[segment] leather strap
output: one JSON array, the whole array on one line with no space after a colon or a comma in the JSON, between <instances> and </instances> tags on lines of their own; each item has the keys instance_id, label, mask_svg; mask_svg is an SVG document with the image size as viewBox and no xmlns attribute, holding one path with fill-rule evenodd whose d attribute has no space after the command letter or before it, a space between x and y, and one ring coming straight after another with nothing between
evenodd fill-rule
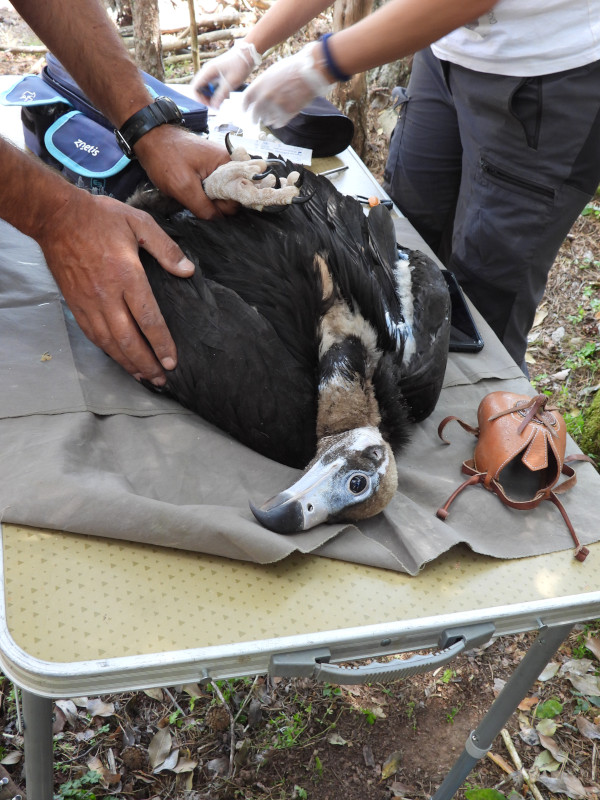
<instances>
[{"instance_id":1,"label":"leather strap","mask_svg":"<svg viewBox=\"0 0 600 800\"><path fill-rule=\"evenodd\" d=\"M118 145L126 156L131 159L136 158L132 148L144 135L156 127L165 124L183 124L183 118L182 113L176 103L170 97L162 96L157 98L154 102L135 113L119 129L114 131Z\"/></svg>"}]
</instances>

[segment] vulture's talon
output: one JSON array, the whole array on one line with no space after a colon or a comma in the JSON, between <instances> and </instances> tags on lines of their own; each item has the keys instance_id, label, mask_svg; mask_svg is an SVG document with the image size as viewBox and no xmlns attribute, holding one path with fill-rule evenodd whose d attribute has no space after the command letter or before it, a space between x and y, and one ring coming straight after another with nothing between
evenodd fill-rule
<instances>
[{"instance_id":1,"label":"vulture's talon","mask_svg":"<svg viewBox=\"0 0 600 800\"><path fill-rule=\"evenodd\" d=\"M291 200L292 204L302 204L307 202L313 198L314 190L307 194L299 195Z\"/></svg>"},{"instance_id":2,"label":"vulture's talon","mask_svg":"<svg viewBox=\"0 0 600 800\"><path fill-rule=\"evenodd\" d=\"M258 173L252 176L251 180L255 182L261 181L263 179L270 175L275 174L274 170L271 168L266 169L263 173ZM280 188L279 186L276 188Z\"/></svg>"}]
</instances>

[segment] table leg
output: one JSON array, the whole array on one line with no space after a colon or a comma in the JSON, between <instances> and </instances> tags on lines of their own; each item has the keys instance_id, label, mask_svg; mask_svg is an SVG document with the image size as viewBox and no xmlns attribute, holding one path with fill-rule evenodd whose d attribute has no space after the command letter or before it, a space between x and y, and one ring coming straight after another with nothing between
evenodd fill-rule
<instances>
[{"instance_id":1,"label":"table leg","mask_svg":"<svg viewBox=\"0 0 600 800\"><path fill-rule=\"evenodd\" d=\"M22 690L22 697L24 728L26 795L33 800L53 800L53 755L52 714L53 700Z\"/></svg>"},{"instance_id":2,"label":"table leg","mask_svg":"<svg viewBox=\"0 0 600 800\"><path fill-rule=\"evenodd\" d=\"M450 800L461 786L479 759L486 755L494 740L541 673L548 662L572 629L572 624L546 628L542 628L536 640L530 648L476 729L469 735L463 752L454 765L431 800Z\"/></svg>"}]
</instances>

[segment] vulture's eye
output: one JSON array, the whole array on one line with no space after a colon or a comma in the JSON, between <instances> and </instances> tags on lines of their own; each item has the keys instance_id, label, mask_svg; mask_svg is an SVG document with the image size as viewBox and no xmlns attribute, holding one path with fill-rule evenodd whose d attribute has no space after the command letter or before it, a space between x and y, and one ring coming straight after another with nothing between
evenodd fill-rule
<instances>
[{"instance_id":1,"label":"vulture's eye","mask_svg":"<svg viewBox=\"0 0 600 800\"><path fill-rule=\"evenodd\" d=\"M366 489L367 485L367 479L364 475L360 474L354 474L349 478L348 483L348 488L352 494L358 495L362 493Z\"/></svg>"}]
</instances>

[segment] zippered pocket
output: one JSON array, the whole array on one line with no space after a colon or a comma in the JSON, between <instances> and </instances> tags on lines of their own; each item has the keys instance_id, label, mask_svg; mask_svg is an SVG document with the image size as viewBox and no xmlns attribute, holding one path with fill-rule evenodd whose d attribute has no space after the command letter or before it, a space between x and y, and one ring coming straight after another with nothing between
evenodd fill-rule
<instances>
[{"instance_id":1,"label":"zippered pocket","mask_svg":"<svg viewBox=\"0 0 600 800\"><path fill-rule=\"evenodd\" d=\"M495 165L494 165L482 158L480 161L480 166L484 174L488 175L490 178L539 195L551 200L555 198L555 193L553 189L549 187L515 174Z\"/></svg>"}]
</instances>

